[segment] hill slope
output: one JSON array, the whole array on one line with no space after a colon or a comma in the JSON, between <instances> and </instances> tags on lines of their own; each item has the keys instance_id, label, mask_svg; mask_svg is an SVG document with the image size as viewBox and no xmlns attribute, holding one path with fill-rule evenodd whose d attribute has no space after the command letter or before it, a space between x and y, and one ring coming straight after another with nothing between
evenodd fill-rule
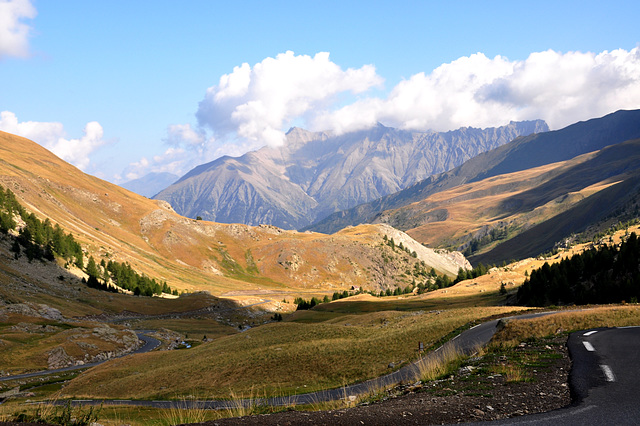
<instances>
[{"instance_id":1,"label":"hill slope","mask_svg":"<svg viewBox=\"0 0 640 426\"><path fill-rule=\"evenodd\" d=\"M177 182L158 194L156 198L168 201L178 213L194 218L200 216L205 219L228 223L271 224L288 229L299 229L336 211L353 207L405 188L433 174L448 170L478 154L506 143L518 136L549 130L545 123L539 121L513 122L506 126L485 129L463 128L449 132L408 132L379 125L371 129L335 136L325 133L313 133L295 127L288 132L286 144L280 148L263 148L236 158L224 157L195 168Z\"/></svg>"},{"instance_id":2,"label":"hill slope","mask_svg":"<svg viewBox=\"0 0 640 426\"><path fill-rule=\"evenodd\" d=\"M129 263L139 272L168 283L171 287L186 290L208 290L215 294L241 290L258 291L273 289L296 291L332 291L346 289L353 285L376 290L406 284L406 278L400 276L400 269L422 260L427 261L441 273L455 274L458 268L468 266L464 257L452 260L436 256L430 260L427 255L407 259L406 253L387 252L382 243L383 238L390 230L384 226L363 226L331 236L282 230L271 226L253 227L242 225L230 225L187 219L176 214L166 202L148 199L81 172L33 142L4 132L0 132L0 184L14 192L24 206L43 219L48 218L72 234L99 263L102 259ZM383 256L389 260L384 271L380 268Z\"/></svg>"}]
</instances>

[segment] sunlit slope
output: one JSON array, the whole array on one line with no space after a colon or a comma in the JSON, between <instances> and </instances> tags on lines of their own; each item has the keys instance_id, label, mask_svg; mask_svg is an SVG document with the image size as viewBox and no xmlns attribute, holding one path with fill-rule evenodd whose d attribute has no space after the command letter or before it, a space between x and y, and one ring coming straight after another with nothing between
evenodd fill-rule
<instances>
[{"instance_id":1,"label":"sunlit slope","mask_svg":"<svg viewBox=\"0 0 640 426\"><path fill-rule=\"evenodd\" d=\"M144 198L117 186L83 173L33 142L4 132L0 132L0 184L12 190L26 207L45 219L49 218L73 234L99 262L102 258L129 262L139 271L160 280L166 280L171 287L189 290L210 290L214 295L236 290L281 289L306 289L341 290L354 285L366 288L377 289L406 285L409 278L403 276L406 268L426 258L421 256L414 258L405 252L387 249L381 242L388 229L378 226L361 228L357 233L351 230L332 235L286 231L270 226L253 227L234 224L221 224L184 218L175 213L167 203ZM453 274L465 262L460 263L435 262L432 266L439 272ZM378 268L387 258L385 271Z\"/></svg>"},{"instance_id":2,"label":"sunlit slope","mask_svg":"<svg viewBox=\"0 0 640 426\"><path fill-rule=\"evenodd\" d=\"M599 151L579 156L571 160L491 177L436 193L422 200L401 208L382 212L375 220L403 229L416 239L434 246L453 246L464 250L472 243L482 241L474 249L476 262L493 263L532 256L551 249L555 243L573 233L582 232L589 226L621 212L632 212L636 207L640 181L640 139L606 147Z\"/></svg>"},{"instance_id":3,"label":"sunlit slope","mask_svg":"<svg viewBox=\"0 0 640 426\"><path fill-rule=\"evenodd\" d=\"M528 170L552 164L571 160L579 156L604 149L605 147L640 138L640 110L625 111L621 110L605 116L574 124L562 129L521 137L490 151L480 154L461 165L447 172L435 175L399 192L386 196L375 201L336 213L308 228L320 232L332 232L346 226L373 221L379 213L389 210L398 209L423 200L439 192L453 189L458 186L481 181L494 177ZM409 224L403 230L410 229L413 225Z\"/></svg>"}]
</instances>

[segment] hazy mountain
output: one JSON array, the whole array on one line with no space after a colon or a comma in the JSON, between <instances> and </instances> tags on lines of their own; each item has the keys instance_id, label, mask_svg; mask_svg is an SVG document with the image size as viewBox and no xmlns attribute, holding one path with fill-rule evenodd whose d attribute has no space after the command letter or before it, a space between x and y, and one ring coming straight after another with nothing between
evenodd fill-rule
<instances>
[{"instance_id":1,"label":"hazy mountain","mask_svg":"<svg viewBox=\"0 0 640 426\"><path fill-rule=\"evenodd\" d=\"M619 111L600 118L577 123L560 130L520 137L509 143L479 155L450 171L432 176L412 186L369 203L365 203L350 209L333 214L307 228L319 232L331 233L347 226L374 221L383 211L399 209L412 203L427 199L431 195L466 184L501 175L530 169L541 166L572 159L582 154L600 150L604 147L640 137L640 110ZM412 227L409 221L403 226L395 222L400 229L408 229Z\"/></svg>"},{"instance_id":2,"label":"hazy mountain","mask_svg":"<svg viewBox=\"0 0 640 426\"><path fill-rule=\"evenodd\" d=\"M280 148L265 147L237 158L224 157L198 167L158 194L156 198L168 201L178 213L193 218L199 216L205 219L227 223L270 224L289 229L299 229L334 212L347 209L408 187L434 174L448 170L483 152L504 144L521 135L547 131L548 127L542 120L522 122L512 122L506 126L485 129L463 128L448 132L410 132L378 125L370 129L336 136L322 132L314 133L296 127L287 132L287 142Z\"/></svg>"},{"instance_id":3,"label":"hazy mountain","mask_svg":"<svg viewBox=\"0 0 640 426\"><path fill-rule=\"evenodd\" d=\"M166 172L160 173L150 173L140 178L126 182L120 185L122 187L145 197L152 198L152 197L178 180L179 176Z\"/></svg>"}]
</instances>

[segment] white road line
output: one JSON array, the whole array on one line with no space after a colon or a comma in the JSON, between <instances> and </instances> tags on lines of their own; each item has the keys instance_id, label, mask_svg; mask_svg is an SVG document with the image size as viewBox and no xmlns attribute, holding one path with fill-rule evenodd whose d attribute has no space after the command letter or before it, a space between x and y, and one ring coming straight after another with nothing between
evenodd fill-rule
<instances>
[{"instance_id":1,"label":"white road line","mask_svg":"<svg viewBox=\"0 0 640 426\"><path fill-rule=\"evenodd\" d=\"M583 336L589 336L598 332L597 330L593 330L583 334Z\"/></svg>"},{"instance_id":2,"label":"white road line","mask_svg":"<svg viewBox=\"0 0 640 426\"><path fill-rule=\"evenodd\" d=\"M607 381L609 382L613 382L615 381L615 377L611 368L607 365L603 365L600 365L601 369L602 369Z\"/></svg>"},{"instance_id":3,"label":"white road line","mask_svg":"<svg viewBox=\"0 0 640 426\"><path fill-rule=\"evenodd\" d=\"M594 352L595 350L595 349L591 344L590 342L584 341L582 342L585 347L587 351Z\"/></svg>"}]
</instances>

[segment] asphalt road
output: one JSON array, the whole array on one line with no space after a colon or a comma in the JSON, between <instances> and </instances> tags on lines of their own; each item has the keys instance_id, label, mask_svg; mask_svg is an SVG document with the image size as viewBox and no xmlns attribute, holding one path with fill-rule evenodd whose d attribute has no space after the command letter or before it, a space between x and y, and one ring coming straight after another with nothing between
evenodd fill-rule
<instances>
[{"instance_id":1,"label":"asphalt road","mask_svg":"<svg viewBox=\"0 0 640 426\"><path fill-rule=\"evenodd\" d=\"M371 390L404 382L418 381L419 368L414 362L390 374L341 388L289 396L264 399L225 401L208 401L196 400L174 401L103 400L74 400L72 404L85 405L120 405L151 406L157 408L189 408L216 409L235 408L239 406L248 406L252 404L262 404L275 406L288 405L302 405L347 398L351 396L367 393ZM478 347L487 344L495 332L499 319L495 319L478 325L466 330L436 350L426 354L423 359L438 359L451 348L469 354L474 353ZM528 314L505 318L505 319L516 318L523 319L552 314L554 312L543 312L539 313Z\"/></svg>"},{"instance_id":2,"label":"asphalt road","mask_svg":"<svg viewBox=\"0 0 640 426\"><path fill-rule=\"evenodd\" d=\"M35 372L18 375L0 377L0 381L5 381L29 378L39 376L77 370L90 368L101 364L109 360L105 360L99 362L82 364L58 369L46 370ZM143 333L147 333L150 331L136 331L139 340L143 340L144 345L135 351L121 356L126 356L131 354L148 352L158 347L161 343L160 341Z\"/></svg>"},{"instance_id":3,"label":"asphalt road","mask_svg":"<svg viewBox=\"0 0 640 426\"><path fill-rule=\"evenodd\" d=\"M568 346L573 363L570 379L570 384L574 402L572 406L551 412L516 418L490 423L495 425L521 424L552 425L640 425L640 327L627 327L625 328L608 328L588 330L571 334L568 341Z\"/></svg>"},{"instance_id":4,"label":"asphalt road","mask_svg":"<svg viewBox=\"0 0 640 426\"><path fill-rule=\"evenodd\" d=\"M574 364L569 378L574 403L569 407L545 413L492 422L497 425L520 424L551 425L625 425L640 424L640 327L610 328L588 330L571 334L567 344ZM337 389L265 400L239 401L198 401L194 400L178 401L96 400L73 400L74 405L90 405L94 404L148 406L159 408L207 408L211 409L236 408L241 404L260 403L275 405L304 404L343 398L358 394L380 386L414 380L417 368L414 364L410 364L393 373L361 383ZM467 353L472 353L480 345L486 344L494 333L499 319L483 323L463 332L437 350L426 355L426 357L438 357L450 346ZM528 318L541 315L549 315L553 312L523 315L515 318Z\"/></svg>"}]
</instances>

